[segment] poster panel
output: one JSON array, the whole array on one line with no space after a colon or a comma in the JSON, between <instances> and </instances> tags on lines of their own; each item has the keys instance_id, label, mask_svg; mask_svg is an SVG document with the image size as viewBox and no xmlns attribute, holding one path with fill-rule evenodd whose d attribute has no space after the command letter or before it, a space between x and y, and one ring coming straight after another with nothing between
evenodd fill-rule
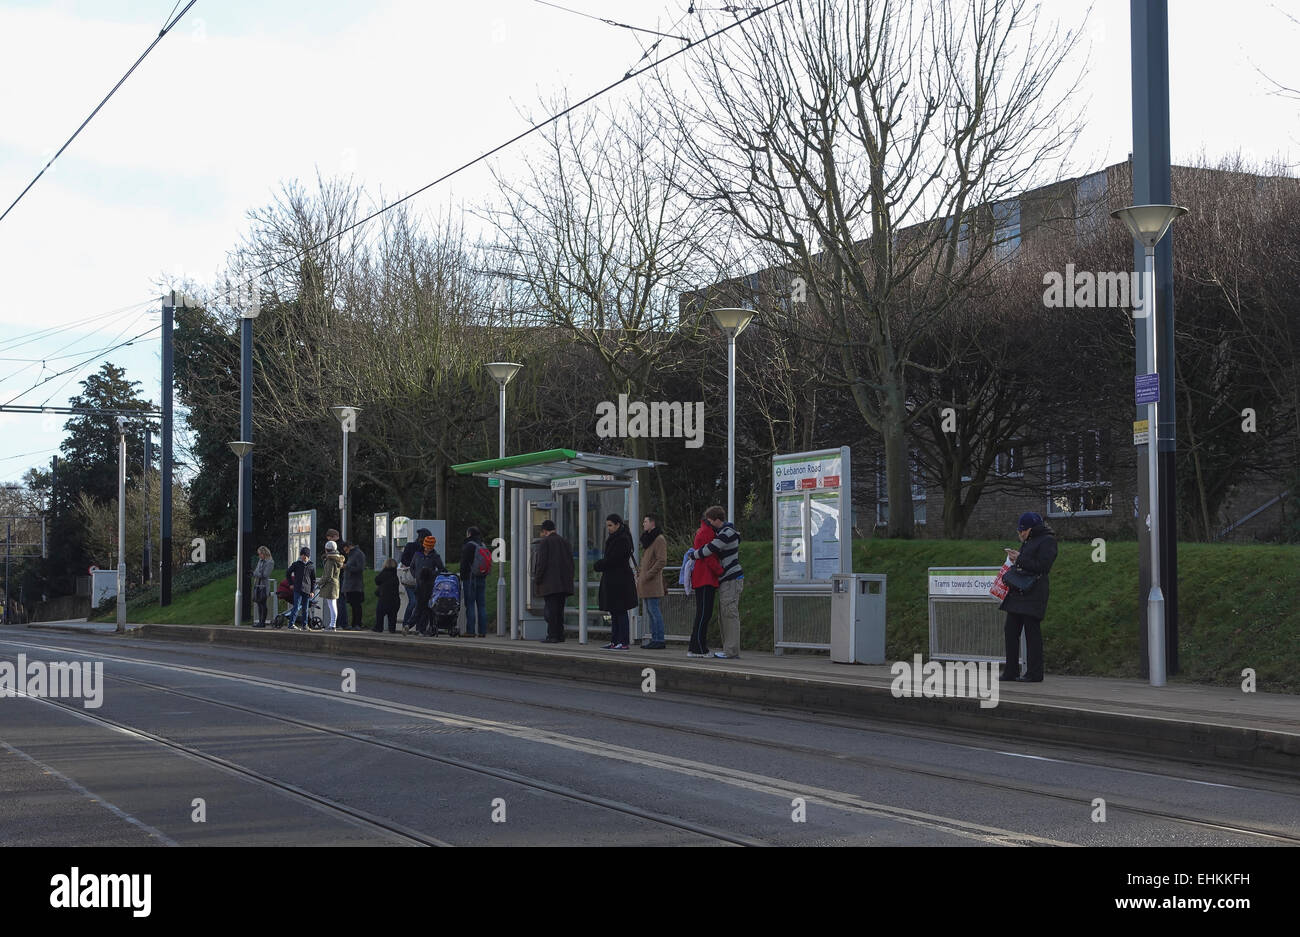
<instances>
[{"instance_id":1,"label":"poster panel","mask_svg":"<svg viewBox=\"0 0 1300 937\"><path fill-rule=\"evenodd\" d=\"M320 560L316 544L317 522L317 511L314 509L305 511L288 512L288 555L286 561L286 567L296 561L300 550L305 547L311 550L312 559L314 564Z\"/></svg>"},{"instance_id":2,"label":"poster panel","mask_svg":"<svg viewBox=\"0 0 1300 937\"><path fill-rule=\"evenodd\" d=\"M804 494L778 497L776 509L777 521L776 527L778 543L778 579L800 581L807 578L807 543L806 524L807 514Z\"/></svg>"},{"instance_id":3,"label":"poster panel","mask_svg":"<svg viewBox=\"0 0 1300 937\"><path fill-rule=\"evenodd\" d=\"M391 513L385 512L375 514L373 529L374 534L373 543L373 569L377 571L382 569L385 562L392 554L389 534Z\"/></svg>"},{"instance_id":4,"label":"poster panel","mask_svg":"<svg viewBox=\"0 0 1300 937\"><path fill-rule=\"evenodd\" d=\"M773 456L773 525L775 545L776 584L797 585L816 583L829 585L833 574L851 571L851 525L849 521L851 499L850 454L848 446L840 449Z\"/></svg>"}]
</instances>

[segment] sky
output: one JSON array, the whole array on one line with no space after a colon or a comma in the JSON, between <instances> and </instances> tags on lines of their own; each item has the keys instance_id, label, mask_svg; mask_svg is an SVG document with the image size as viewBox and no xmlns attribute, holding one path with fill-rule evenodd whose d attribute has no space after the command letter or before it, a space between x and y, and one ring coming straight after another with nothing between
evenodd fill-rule
<instances>
[{"instance_id":1,"label":"sky","mask_svg":"<svg viewBox=\"0 0 1300 937\"><path fill-rule=\"evenodd\" d=\"M287 181L344 175L385 201L405 194L526 128L523 111L562 91L576 100L622 76L643 55L647 37L530 0L328 2L324 0L199 0L0 225L0 403L65 405L105 358L96 352L159 324L159 283L212 282L247 229L246 213L267 204ZM1177 0L1170 3L1171 139L1175 164L1240 152L1249 159L1300 163L1300 103L1278 95L1271 80L1300 88L1300 24L1289 18L1285 2ZM0 212L9 205L185 1L0 2ZM1081 93L1085 129L1070 159L1081 173L1124 160L1131 149L1129 0L1098 0L1091 7L1078 52L1089 56ZM31 465L48 465L62 438L63 417L0 413L0 482L15 482ZM668 33L686 7L677 0L567 0L560 5ZM417 198L413 208L430 216L480 204L493 194L489 171L483 163ZM110 355L156 404L161 398L157 330ZM1043 16L1076 27L1089 9L1083 3L1047 0ZM696 15L719 27L732 19L712 0ZM646 75L617 94L653 93L653 79ZM503 166L527 157L527 140L513 146ZM659 54L681 47L665 38Z\"/></svg>"}]
</instances>

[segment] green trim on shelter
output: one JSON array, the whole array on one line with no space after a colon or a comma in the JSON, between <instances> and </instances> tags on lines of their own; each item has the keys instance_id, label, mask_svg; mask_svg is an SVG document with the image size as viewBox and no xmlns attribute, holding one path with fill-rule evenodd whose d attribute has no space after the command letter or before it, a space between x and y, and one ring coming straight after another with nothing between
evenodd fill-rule
<instances>
[{"instance_id":1,"label":"green trim on shelter","mask_svg":"<svg viewBox=\"0 0 1300 937\"><path fill-rule=\"evenodd\" d=\"M505 481L547 487L553 480L584 475L608 475L620 480L629 480L637 470L659 467L667 463L622 456L586 453L562 448L455 465L451 468L458 474L500 479Z\"/></svg>"}]
</instances>

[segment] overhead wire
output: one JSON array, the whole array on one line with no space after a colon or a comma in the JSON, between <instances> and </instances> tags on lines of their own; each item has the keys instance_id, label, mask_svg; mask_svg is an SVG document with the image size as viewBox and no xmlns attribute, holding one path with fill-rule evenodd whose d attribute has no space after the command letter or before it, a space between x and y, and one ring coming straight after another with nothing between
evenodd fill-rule
<instances>
[{"instance_id":1,"label":"overhead wire","mask_svg":"<svg viewBox=\"0 0 1300 937\"><path fill-rule=\"evenodd\" d=\"M197 0L191 0L171 22L164 25L157 36L90 114L13 201L0 217L1 223L4 219L32 188L36 183L113 96L120 87L165 36L192 7Z\"/></svg>"},{"instance_id":2,"label":"overhead wire","mask_svg":"<svg viewBox=\"0 0 1300 937\"><path fill-rule=\"evenodd\" d=\"M259 279L296 262L314 251L362 226L458 174L487 159L522 139L554 123L590 102L629 81L656 68L691 49L743 24L756 17L786 4L790 0L775 1L694 40L687 40L683 47L660 58L639 69L630 70L625 75L543 120L534 123L516 135L452 169L439 177L333 233L278 262L272 264L216 295L213 299L221 299L245 286L255 286Z\"/></svg>"}]
</instances>

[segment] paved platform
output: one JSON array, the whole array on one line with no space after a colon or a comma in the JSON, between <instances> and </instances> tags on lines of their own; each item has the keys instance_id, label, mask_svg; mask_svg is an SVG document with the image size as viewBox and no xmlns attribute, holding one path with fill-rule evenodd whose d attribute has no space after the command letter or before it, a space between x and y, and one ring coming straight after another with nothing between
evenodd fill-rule
<instances>
[{"instance_id":1,"label":"paved platform","mask_svg":"<svg viewBox=\"0 0 1300 937\"><path fill-rule=\"evenodd\" d=\"M686 658L685 649L612 651L571 639L557 646L492 636L483 639L376 634L369 631L296 632L228 626L130 625L130 635L270 649L277 648L363 658L417 661L628 686L642 686L651 667L656 689L831 714L866 717L1039 741L1060 742L1103 749L1300 775L1300 696L1202 685L1175 680L1160 689L1140 680L1048 675L1043 684L1001 683L993 706L987 682L982 706L975 686L960 696L896 696L890 689L897 682L890 665L868 666L835 664L826 656L748 652L734 660ZM113 635L114 625L82 622L35 623L30 628L68 630ZM917 675L916 690L926 689Z\"/></svg>"}]
</instances>

